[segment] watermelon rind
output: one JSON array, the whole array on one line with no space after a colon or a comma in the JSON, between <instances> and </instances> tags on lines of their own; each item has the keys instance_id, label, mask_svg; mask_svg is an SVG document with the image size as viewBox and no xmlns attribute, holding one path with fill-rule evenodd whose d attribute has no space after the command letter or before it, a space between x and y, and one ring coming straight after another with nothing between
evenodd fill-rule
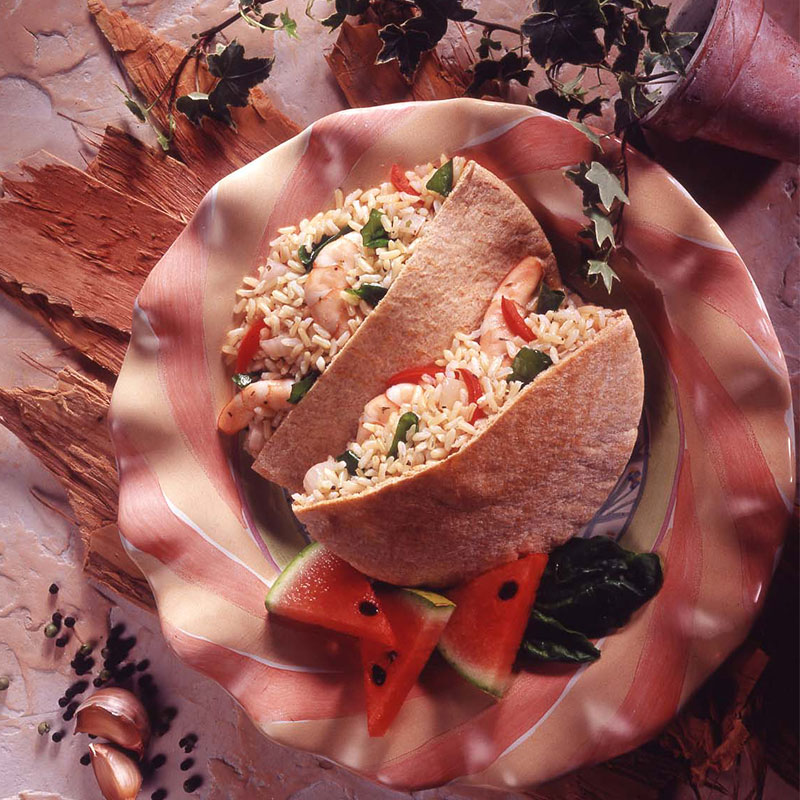
<instances>
[{"instance_id":1,"label":"watermelon rind","mask_svg":"<svg viewBox=\"0 0 800 800\"><path fill-rule=\"evenodd\" d=\"M440 640L437 648L442 656L457 673L481 690L495 697L500 698L504 695L511 683L508 679L500 681L497 676L488 671L482 670L477 664L469 662L464 656L457 653Z\"/></svg>"},{"instance_id":2,"label":"watermelon rind","mask_svg":"<svg viewBox=\"0 0 800 800\"><path fill-rule=\"evenodd\" d=\"M438 611L449 616L455 606L454 602L442 595L429 591L404 587L404 591L410 595L421 605L428 606L432 612Z\"/></svg>"},{"instance_id":3,"label":"watermelon rind","mask_svg":"<svg viewBox=\"0 0 800 800\"><path fill-rule=\"evenodd\" d=\"M294 557L279 575L268 592L265 599L265 606L270 611L275 612L280 609L280 603L284 590L291 585L296 574L310 563L323 552L323 547L318 541L308 545Z\"/></svg>"}]
</instances>

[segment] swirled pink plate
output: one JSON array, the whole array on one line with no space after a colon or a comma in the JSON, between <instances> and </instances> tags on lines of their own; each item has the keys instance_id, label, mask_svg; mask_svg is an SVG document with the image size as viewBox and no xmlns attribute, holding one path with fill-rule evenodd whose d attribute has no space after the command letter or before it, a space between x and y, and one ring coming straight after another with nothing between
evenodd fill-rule
<instances>
[{"instance_id":1,"label":"swirled pink plate","mask_svg":"<svg viewBox=\"0 0 800 800\"><path fill-rule=\"evenodd\" d=\"M624 240L630 257L618 269L622 279L610 302L630 309L642 347L646 371L646 408L639 445L621 482L588 530L616 535L628 548L660 552L665 566L664 589L623 630L601 641L602 659L586 668L522 670L506 698L497 702L433 663L385 738L368 738L359 675L346 640L323 641L307 629L266 618L262 598L278 572L303 544L280 490L255 477L216 432L215 419L234 389L219 353L241 276L253 270L276 230L331 205L335 189L374 185L386 176L393 162L412 166L446 153L472 157L507 181L539 216L563 266L574 262L576 234L582 223L579 191L560 174L565 167L593 157L592 144L566 121L523 107L467 99L348 110L322 119L297 136L219 182L206 196L191 222L150 275L137 301L132 340L113 396L112 433L120 469L120 526L125 546L151 583L167 641L184 661L226 687L266 735L286 745L312 751L388 785L413 789L454 781L500 788L526 787L633 748L655 735L710 673L745 636L763 600L785 529L792 489L791 405L786 366L765 307L743 262L717 225L664 170L637 154L630 157L631 203L625 214Z\"/></svg>"}]
</instances>

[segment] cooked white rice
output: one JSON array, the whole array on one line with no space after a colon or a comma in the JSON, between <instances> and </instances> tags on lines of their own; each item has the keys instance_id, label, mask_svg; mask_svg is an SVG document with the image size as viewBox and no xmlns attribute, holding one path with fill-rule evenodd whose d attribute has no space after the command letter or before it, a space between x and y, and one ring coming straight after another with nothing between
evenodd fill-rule
<instances>
[{"instance_id":1,"label":"cooked white rice","mask_svg":"<svg viewBox=\"0 0 800 800\"><path fill-rule=\"evenodd\" d=\"M360 250L352 268L348 268L346 278L350 289L373 283L388 288L413 252L420 232L441 206L443 198L425 186L430 177L448 158L443 155L439 162L422 164L404 173L420 197L398 191L389 180L367 190L356 189L345 196L339 188L335 193L335 206L295 225L279 229L277 237L271 242L269 255L254 276L246 276L237 292L233 313L236 324L226 335L222 351L230 365L234 365L241 341L251 325L263 319L267 325L261 335L261 345L245 371L261 374L261 378L290 378L295 382L313 370L321 373L354 333L372 309L369 304L345 291L340 292L349 316L347 329L335 338L313 319L305 302L304 286L309 276L299 259L298 250L303 245L309 250L325 236L335 234L347 225L357 232L366 224L373 209L379 210L389 239L388 245L374 250L363 246L357 234L350 237ZM267 418L259 407L248 434L249 449L257 450L283 418L283 412ZM279 340L287 352L279 357L270 358L264 348L266 341ZM466 160L457 156L453 160L454 182L458 180Z\"/></svg>"},{"instance_id":2,"label":"cooked white rice","mask_svg":"<svg viewBox=\"0 0 800 800\"><path fill-rule=\"evenodd\" d=\"M446 371L433 377L425 376L414 390L410 401L394 409L385 424L365 423L363 427L371 433L361 443L351 442L348 448L358 459L357 473L351 477L344 462L329 458L324 467L320 465L321 476L314 491L292 495L297 505L305 505L326 499L357 494L390 478L447 458L458 451L519 393L523 385L518 381L508 381L508 361L499 356L491 358L479 348L479 330L469 334L456 334L451 345L435 363ZM592 338L606 326L608 310L592 305L584 305L578 295L570 294L560 309L542 314L530 313L525 320L536 336L529 344L515 338L507 343L508 355L513 358L522 345L547 353L554 364ZM467 369L478 378L484 395L477 404L487 416L470 424L476 404L469 404L466 389L461 388L461 398L448 406L442 403L443 385L447 379L456 377L458 369ZM397 457L388 456L400 416L410 411L419 416L419 423L406 442L399 443Z\"/></svg>"}]
</instances>

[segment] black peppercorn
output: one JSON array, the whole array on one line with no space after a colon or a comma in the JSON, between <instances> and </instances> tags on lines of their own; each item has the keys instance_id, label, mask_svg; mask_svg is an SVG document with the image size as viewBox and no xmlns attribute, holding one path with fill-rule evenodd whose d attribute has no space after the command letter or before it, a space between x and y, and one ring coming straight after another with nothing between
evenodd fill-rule
<instances>
[{"instance_id":1,"label":"black peppercorn","mask_svg":"<svg viewBox=\"0 0 800 800\"><path fill-rule=\"evenodd\" d=\"M58 593L59 589L58 585L54 583L51 583L48 590L51 595L54 595Z\"/></svg>"}]
</instances>

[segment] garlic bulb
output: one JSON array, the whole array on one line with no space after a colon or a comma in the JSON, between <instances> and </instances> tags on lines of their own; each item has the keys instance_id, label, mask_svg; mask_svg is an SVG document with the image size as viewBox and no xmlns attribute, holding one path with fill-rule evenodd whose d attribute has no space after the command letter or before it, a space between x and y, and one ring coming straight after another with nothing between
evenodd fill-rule
<instances>
[{"instance_id":1,"label":"garlic bulb","mask_svg":"<svg viewBox=\"0 0 800 800\"><path fill-rule=\"evenodd\" d=\"M141 787L142 781L142 775L135 761L120 750L109 744L99 744L91 743L89 747L92 765L99 788L105 800L135 800Z\"/></svg>"},{"instance_id":2,"label":"garlic bulb","mask_svg":"<svg viewBox=\"0 0 800 800\"><path fill-rule=\"evenodd\" d=\"M117 688L105 688L96 692L80 705L76 711L75 733L88 733L108 740L141 756L149 738L150 728L147 714L140 700L128 690Z\"/></svg>"}]
</instances>

